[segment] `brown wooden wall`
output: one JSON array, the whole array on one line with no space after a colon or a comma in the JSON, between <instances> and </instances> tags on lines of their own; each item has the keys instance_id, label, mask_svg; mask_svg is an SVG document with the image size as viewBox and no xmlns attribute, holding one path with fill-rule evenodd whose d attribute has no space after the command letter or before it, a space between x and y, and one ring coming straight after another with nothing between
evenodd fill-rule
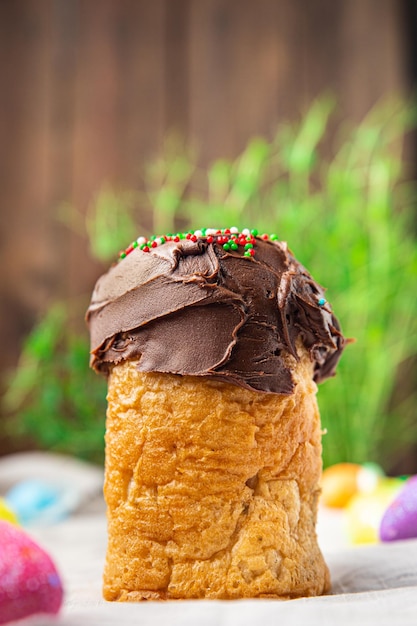
<instances>
[{"instance_id":1,"label":"brown wooden wall","mask_svg":"<svg viewBox=\"0 0 417 626\"><path fill-rule=\"evenodd\" d=\"M331 89L339 99L341 114L360 119L384 94L406 91L410 83L407 58L409 47L405 0L0 0L0 263L2 267L0 289L0 341L3 367L15 363L21 338L52 299L89 291L100 269L90 261L81 241L55 219L59 204L69 200L83 212L102 182L136 185L142 164L157 152L168 129L177 128L198 145L202 164L220 156L234 156L255 132L271 136L279 120L296 118L324 89Z\"/></svg>"}]
</instances>

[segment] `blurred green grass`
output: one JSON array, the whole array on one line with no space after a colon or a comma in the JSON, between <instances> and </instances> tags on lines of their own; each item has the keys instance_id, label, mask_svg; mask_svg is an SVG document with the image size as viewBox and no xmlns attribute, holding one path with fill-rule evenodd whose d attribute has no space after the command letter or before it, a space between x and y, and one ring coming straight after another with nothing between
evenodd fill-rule
<instances>
[{"instance_id":1,"label":"blurred green grass","mask_svg":"<svg viewBox=\"0 0 417 626\"><path fill-rule=\"evenodd\" d=\"M236 160L219 159L208 168L200 168L197 154L175 136L168 137L161 155L147 166L141 188L120 193L103 187L84 220L73 208L70 222L86 233L92 255L107 264L138 235L161 234L203 227L256 227L259 231L276 232L323 286L346 335L357 340L346 348L335 378L320 385L318 395L324 429L323 448L325 466L341 461L378 461L388 472L417 442L416 388L408 371L414 371L417 348L417 314L416 182L409 178L404 157L404 138L416 125L415 105L394 99L380 103L359 125L345 123L332 130L331 120L336 105L326 96L314 102L300 121L281 125L271 142L255 136ZM68 335L63 305L57 305L26 340L19 366L11 378L4 402L11 418L8 426L14 436L30 435L42 447L67 451L87 459L102 460L105 401L105 384L88 372L87 336ZM331 133L334 147L324 146Z\"/></svg>"}]
</instances>

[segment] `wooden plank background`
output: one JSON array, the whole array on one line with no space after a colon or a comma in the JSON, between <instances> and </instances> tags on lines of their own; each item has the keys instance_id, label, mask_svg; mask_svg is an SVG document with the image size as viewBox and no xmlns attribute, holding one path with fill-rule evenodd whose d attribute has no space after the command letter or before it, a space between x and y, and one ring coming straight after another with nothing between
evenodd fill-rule
<instances>
[{"instance_id":1,"label":"wooden plank background","mask_svg":"<svg viewBox=\"0 0 417 626\"><path fill-rule=\"evenodd\" d=\"M84 212L102 183L136 186L141 166L157 153L167 132L175 127L198 146L202 165L219 156L235 156L255 132L271 136L279 120L297 118L316 96L329 88L338 96L342 114L359 120L380 98L392 92L407 92L412 82L409 59L412 48L409 19L416 2L412 0L0 0L0 261L2 269L0 288L0 344L2 349L1 370L15 364L22 338L54 298L89 292L101 268L90 261L83 243L56 219L57 207L68 201Z\"/></svg>"}]
</instances>

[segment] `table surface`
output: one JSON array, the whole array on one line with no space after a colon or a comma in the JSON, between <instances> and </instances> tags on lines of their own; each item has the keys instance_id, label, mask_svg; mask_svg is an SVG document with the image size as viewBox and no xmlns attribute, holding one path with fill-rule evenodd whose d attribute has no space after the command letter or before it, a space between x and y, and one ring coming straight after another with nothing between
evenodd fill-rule
<instances>
[{"instance_id":1,"label":"table surface","mask_svg":"<svg viewBox=\"0 0 417 626\"><path fill-rule=\"evenodd\" d=\"M106 523L104 510L73 517L52 527L32 529L31 533L52 555L62 575L66 591L65 605L57 621L62 626L103 626L126 625L156 626L169 623L184 626L222 626L251 625L255 622L316 625L331 624L340 626L358 621L361 626L369 624L389 625L417 624L417 540L413 540L366 546L350 547L332 537L337 524L335 516L322 520L326 515L322 510L319 526L319 538L332 575L332 593L328 596L287 601L261 600L219 601L188 601L152 602L136 604L108 603L101 598L101 579L106 541ZM36 624L45 624L45 620L34 620Z\"/></svg>"},{"instance_id":2,"label":"table surface","mask_svg":"<svg viewBox=\"0 0 417 626\"><path fill-rule=\"evenodd\" d=\"M28 528L28 532L50 553L61 574L65 590L64 607L57 618L49 620L43 616L21 621L19 625L43 626L54 623L58 626L138 626L251 626L261 624L322 626L369 625L388 626L417 625L417 539L365 546L349 546L343 531L341 513L327 509L319 510L318 535L320 545L330 569L332 580L332 593L326 596L285 601L274 600L206 601L180 601L132 603L107 603L101 597L101 581L106 545L106 522L104 502L102 496L102 470L81 465L73 460L49 456L45 458L33 455L0 460L0 495L14 480L22 480L27 475L40 477L53 476L63 483L70 480L72 486L77 483L83 493L82 504L62 522Z\"/></svg>"}]
</instances>

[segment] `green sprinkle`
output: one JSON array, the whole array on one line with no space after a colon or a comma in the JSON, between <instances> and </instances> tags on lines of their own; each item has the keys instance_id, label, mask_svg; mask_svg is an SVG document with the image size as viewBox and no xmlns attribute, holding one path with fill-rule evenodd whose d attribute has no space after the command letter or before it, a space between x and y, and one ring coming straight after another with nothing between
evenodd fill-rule
<instances>
[{"instance_id":1,"label":"green sprinkle","mask_svg":"<svg viewBox=\"0 0 417 626\"><path fill-rule=\"evenodd\" d=\"M230 248L233 250L237 250L238 248L238 244L234 243L236 242L231 242L233 243L230 243Z\"/></svg>"},{"instance_id":2,"label":"green sprinkle","mask_svg":"<svg viewBox=\"0 0 417 626\"><path fill-rule=\"evenodd\" d=\"M258 235L258 231L257 229L253 229L250 231L253 236L257 236Z\"/></svg>"},{"instance_id":3,"label":"green sprinkle","mask_svg":"<svg viewBox=\"0 0 417 626\"><path fill-rule=\"evenodd\" d=\"M244 254L245 257L251 257L251 255L249 251L245 251Z\"/></svg>"},{"instance_id":4,"label":"green sprinkle","mask_svg":"<svg viewBox=\"0 0 417 626\"><path fill-rule=\"evenodd\" d=\"M252 243L247 243L246 245L245 243L244 249L247 250L248 250L254 247Z\"/></svg>"},{"instance_id":5,"label":"green sprinkle","mask_svg":"<svg viewBox=\"0 0 417 626\"><path fill-rule=\"evenodd\" d=\"M225 251L229 251L231 247L229 243L225 243L224 245L223 243L223 248Z\"/></svg>"},{"instance_id":6,"label":"green sprinkle","mask_svg":"<svg viewBox=\"0 0 417 626\"><path fill-rule=\"evenodd\" d=\"M138 247L138 243L139 242L135 241L131 244L133 248L137 248Z\"/></svg>"},{"instance_id":7,"label":"green sprinkle","mask_svg":"<svg viewBox=\"0 0 417 626\"><path fill-rule=\"evenodd\" d=\"M269 238L273 241L278 240L278 236L275 234L271 234Z\"/></svg>"},{"instance_id":8,"label":"green sprinkle","mask_svg":"<svg viewBox=\"0 0 417 626\"><path fill-rule=\"evenodd\" d=\"M125 256L127 256L125 252L123 252L120 254L120 258L123 259L127 257Z\"/></svg>"}]
</instances>

